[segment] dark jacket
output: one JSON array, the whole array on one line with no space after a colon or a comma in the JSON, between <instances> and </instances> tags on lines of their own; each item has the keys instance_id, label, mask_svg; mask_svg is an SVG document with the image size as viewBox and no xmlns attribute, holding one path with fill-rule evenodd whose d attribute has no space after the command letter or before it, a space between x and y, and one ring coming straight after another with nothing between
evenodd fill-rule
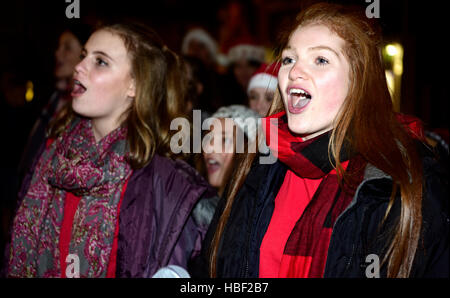
<instances>
[{"instance_id":1,"label":"dark jacket","mask_svg":"<svg viewBox=\"0 0 450 298\"><path fill-rule=\"evenodd\" d=\"M193 216L193 210L196 205L215 196L208 184L193 168L183 161L179 160L172 160L161 156L155 155L150 163L143 168L133 171L126 188L119 215L119 229L116 270L116 277L151 277L159 268L172 264L186 268L188 260L200 253L202 241L206 233L209 223ZM36 158L25 176L19 194L18 206L28 189L38 158ZM45 148L43 143L36 156L39 157ZM8 246L4 255L9 255Z\"/></svg>"},{"instance_id":2,"label":"dark jacket","mask_svg":"<svg viewBox=\"0 0 450 298\"><path fill-rule=\"evenodd\" d=\"M392 188L391 178L373 166L368 165L365 172L364 180L359 186L351 203L335 222L329 247L324 277L367 277L366 269L373 261L366 262L366 257L371 254L376 254L381 262L385 246L389 241L389 230L401 211L398 196L385 223L379 232L378 229L387 209ZM245 277L256 278L259 273L259 249L273 213L275 198L283 182L288 167L278 161L271 165L258 164L256 159L243 185L236 196L219 248L217 270L217 276L227 278ZM423 227L418 249L410 277L449 277L449 227L450 223L448 209L448 173L429 155L423 158L425 183L423 205ZM207 260L208 250L220 215L224 207L224 200L222 197L207 234L203 248L202 256L190 264L191 273L197 277L207 276ZM386 266L381 266L380 277L386 277Z\"/></svg>"}]
</instances>

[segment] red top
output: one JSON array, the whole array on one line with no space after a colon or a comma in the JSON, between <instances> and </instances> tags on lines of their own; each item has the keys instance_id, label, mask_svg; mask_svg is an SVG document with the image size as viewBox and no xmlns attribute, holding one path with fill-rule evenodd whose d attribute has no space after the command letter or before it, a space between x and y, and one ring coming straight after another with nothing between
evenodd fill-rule
<instances>
[{"instance_id":1,"label":"red top","mask_svg":"<svg viewBox=\"0 0 450 298\"><path fill-rule=\"evenodd\" d=\"M296 223L300 218L308 204L311 200L319 186L325 176L319 179L309 179L300 177L290 170L288 170L282 185L275 199L275 208L270 222L260 247L259 277L264 278L283 278L287 276L279 276L281 261L286 243ZM343 170L347 168L348 161L342 163ZM334 169L328 175L336 172ZM307 269L304 276L308 276ZM304 267L309 269L309 266ZM305 262L309 261L305 259Z\"/></svg>"},{"instance_id":2,"label":"red top","mask_svg":"<svg viewBox=\"0 0 450 298\"><path fill-rule=\"evenodd\" d=\"M78 197L71 193L67 192L64 209L64 214L60 234L59 244L60 254L61 277L66 278L66 258L69 253L69 247L72 234L72 229L74 216L79 204L81 197ZM119 220L120 208L122 203L125 191L127 186L128 180L124 184L122 191L120 200L118 206L118 213L117 220L115 228L114 237L110 258L108 265L106 277L109 278L115 278L117 249L118 244Z\"/></svg>"},{"instance_id":3,"label":"red top","mask_svg":"<svg viewBox=\"0 0 450 298\"><path fill-rule=\"evenodd\" d=\"M275 208L269 225L262 242L260 249L260 254L259 277L264 278L277 278L279 271L284 248L290 234L298 220L323 179L305 179L300 177L288 170L283 183L275 199Z\"/></svg>"}]
</instances>

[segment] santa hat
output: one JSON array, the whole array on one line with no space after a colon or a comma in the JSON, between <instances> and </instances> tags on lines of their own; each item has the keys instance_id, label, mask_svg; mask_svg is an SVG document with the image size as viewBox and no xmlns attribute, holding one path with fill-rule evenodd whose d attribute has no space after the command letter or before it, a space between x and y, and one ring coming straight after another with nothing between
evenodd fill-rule
<instances>
[{"instance_id":1,"label":"santa hat","mask_svg":"<svg viewBox=\"0 0 450 298\"><path fill-rule=\"evenodd\" d=\"M269 90L275 91L277 87L278 83L277 77L280 66L280 62L275 62L270 65L264 64L263 63L260 67L251 78L248 85L247 92L248 94L251 89L258 88L258 87L262 88L266 88Z\"/></svg>"},{"instance_id":2,"label":"santa hat","mask_svg":"<svg viewBox=\"0 0 450 298\"><path fill-rule=\"evenodd\" d=\"M233 63L239 60L252 60L263 63L265 60L265 48L262 46L256 44L249 39L244 39L235 42L229 49L227 56L229 63Z\"/></svg>"},{"instance_id":3,"label":"santa hat","mask_svg":"<svg viewBox=\"0 0 450 298\"><path fill-rule=\"evenodd\" d=\"M189 31L188 32L185 36L182 43L182 52L183 54L187 54L189 43L193 40L195 40L205 45L214 59L217 59L217 54L218 48L217 43L204 29L200 28L196 28Z\"/></svg>"}]
</instances>

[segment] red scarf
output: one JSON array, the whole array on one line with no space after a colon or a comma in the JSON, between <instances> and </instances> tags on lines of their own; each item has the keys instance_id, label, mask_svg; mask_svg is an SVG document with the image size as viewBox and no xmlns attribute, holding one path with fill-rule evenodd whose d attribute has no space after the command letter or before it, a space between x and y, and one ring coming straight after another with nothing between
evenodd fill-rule
<instances>
[{"instance_id":1,"label":"red scarf","mask_svg":"<svg viewBox=\"0 0 450 298\"><path fill-rule=\"evenodd\" d=\"M279 275L289 277L323 277L327 255L333 226L337 218L345 209L353 199L355 188L339 187L338 178L328 157L328 145L330 136L328 132L304 142L299 136L292 134L288 128L285 111L266 118L265 126L266 140L270 140L270 134L278 133L277 143L268 144L273 154L299 176L303 178L315 179L323 178L315 194L296 223L287 241L281 262ZM364 161L358 156L353 156L350 160L346 171L352 174L358 184L363 179ZM350 154L344 147L341 153L341 162L349 160Z\"/></svg>"}]
</instances>

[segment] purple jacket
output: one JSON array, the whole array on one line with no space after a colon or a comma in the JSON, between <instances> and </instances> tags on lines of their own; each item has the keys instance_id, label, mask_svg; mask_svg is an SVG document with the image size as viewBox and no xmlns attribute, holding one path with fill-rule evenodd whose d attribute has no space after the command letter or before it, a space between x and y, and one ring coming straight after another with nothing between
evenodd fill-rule
<instances>
[{"instance_id":1,"label":"purple jacket","mask_svg":"<svg viewBox=\"0 0 450 298\"><path fill-rule=\"evenodd\" d=\"M172 264L187 268L187 263L189 259L199 254L208 225L194 218L192 211L194 207L200 200L204 201L214 194L206 181L189 165L185 162L180 160L172 160L161 156L155 155L150 163L145 167L134 171L127 184L119 215L119 229L116 270L116 277L151 277L159 268ZM36 164L45 147L45 141L40 147L29 170L25 175L18 196L18 208L29 187ZM2 268L2 276L6 275L9 252L9 244L5 249L5 268Z\"/></svg>"},{"instance_id":2,"label":"purple jacket","mask_svg":"<svg viewBox=\"0 0 450 298\"><path fill-rule=\"evenodd\" d=\"M119 217L119 233L116 277L151 277L159 268L172 264L179 265L187 269L187 261L201 251L201 244L208 226L198 226L191 213L194 206L206 191L208 187L207 182L192 168L185 162L178 160L174 161L160 156L155 155L150 164L143 168L134 172L129 181L122 204Z\"/></svg>"}]
</instances>

